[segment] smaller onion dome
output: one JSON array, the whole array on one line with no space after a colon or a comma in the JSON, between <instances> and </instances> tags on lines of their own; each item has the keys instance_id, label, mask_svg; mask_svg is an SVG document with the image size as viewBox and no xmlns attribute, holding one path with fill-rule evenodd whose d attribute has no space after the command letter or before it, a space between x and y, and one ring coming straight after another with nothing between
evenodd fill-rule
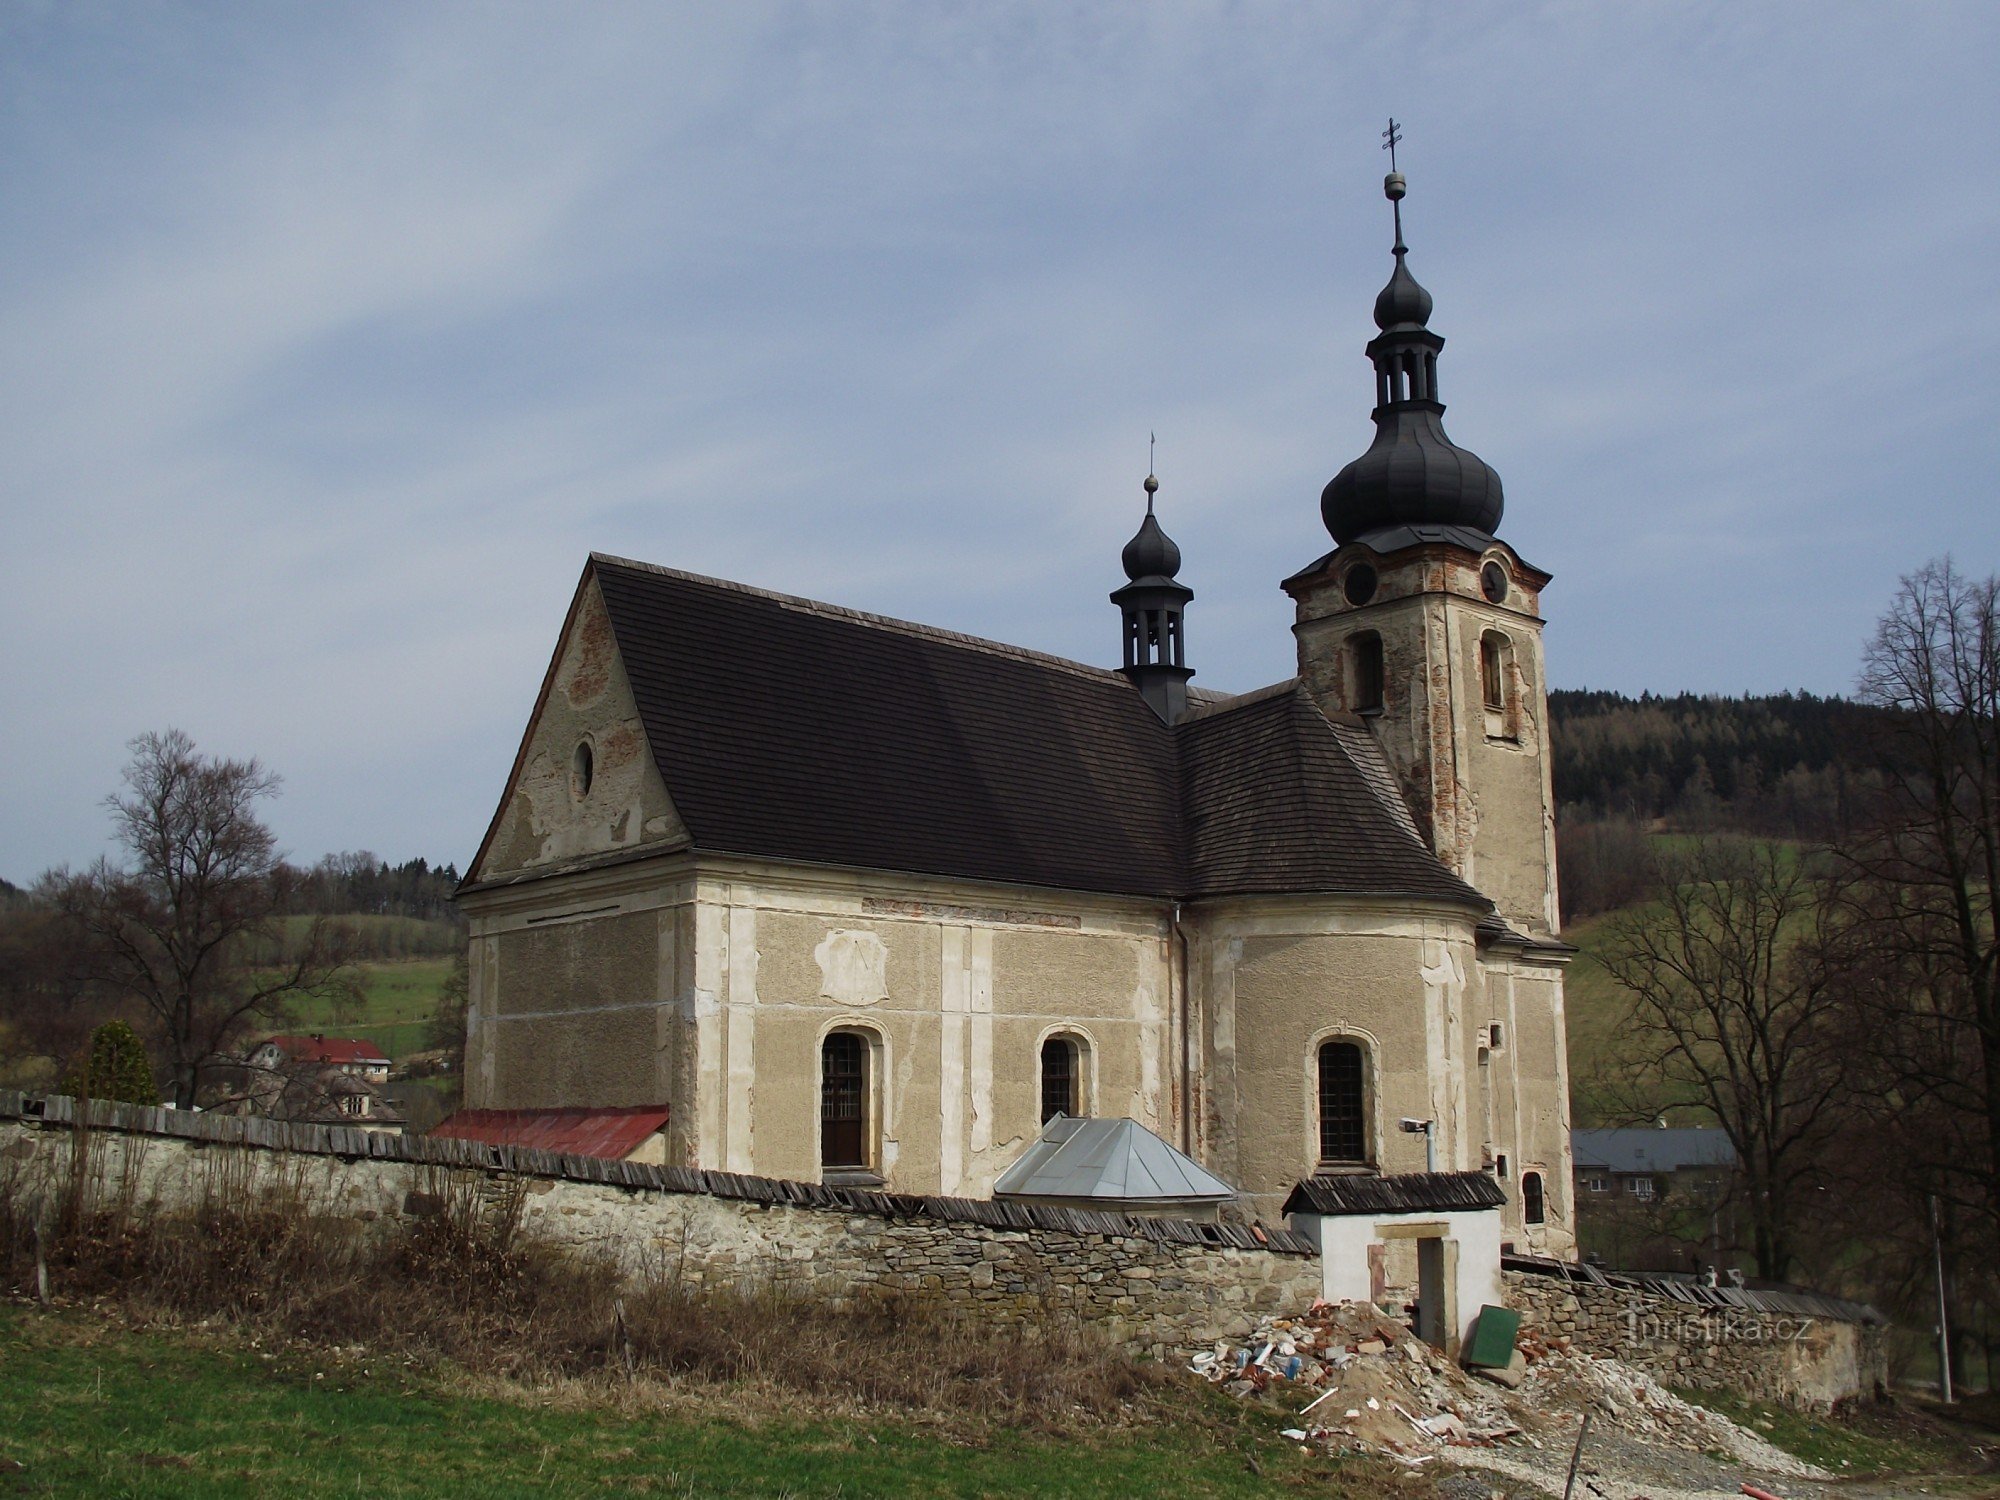
<instances>
[{"instance_id":1,"label":"smaller onion dome","mask_svg":"<svg viewBox=\"0 0 2000 1500\"><path fill-rule=\"evenodd\" d=\"M1145 482L1148 504L1147 513L1138 531L1122 550L1121 561L1128 579L1135 581L1145 578L1174 578L1181 564L1181 551L1160 526L1153 512L1153 498L1158 489L1158 479L1149 475Z\"/></svg>"},{"instance_id":2,"label":"smaller onion dome","mask_svg":"<svg viewBox=\"0 0 2000 1500\"><path fill-rule=\"evenodd\" d=\"M1390 280L1378 295L1374 307L1374 320L1380 330L1426 327L1433 308L1433 299L1408 270L1405 260L1407 251L1399 239L1395 251L1395 268Z\"/></svg>"}]
</instances>

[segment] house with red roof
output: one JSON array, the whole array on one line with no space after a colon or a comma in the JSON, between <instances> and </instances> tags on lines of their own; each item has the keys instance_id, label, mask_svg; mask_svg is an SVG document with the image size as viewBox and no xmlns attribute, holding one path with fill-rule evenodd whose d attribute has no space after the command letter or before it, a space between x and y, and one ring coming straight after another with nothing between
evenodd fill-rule
<instances>
[{"instance_id":1,"label":"house with red roof","mask_svg":"<svg viewBox=\"0 0 2000 1500\"><path fill-rule=\"evenodd\" d=\"M244 1100L253 1112L291 1120L383 1128L401 1128L404 1118L381 1095L391 1070L391 1059L369 1040L313 1034L271 1036L253 1048L245 1060L248 1077Z\"/></svg>"}]
</instances>

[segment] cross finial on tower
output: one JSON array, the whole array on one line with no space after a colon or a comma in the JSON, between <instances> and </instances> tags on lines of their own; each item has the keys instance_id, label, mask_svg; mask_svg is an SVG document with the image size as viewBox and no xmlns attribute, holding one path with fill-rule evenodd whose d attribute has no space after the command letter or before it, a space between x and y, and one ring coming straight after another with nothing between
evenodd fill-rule
<instances>
[{"instance_id":1,"label":"cross finial on tower","mask_svg":"<svg viewBox=\"0 0 2000 1500\"><path fill-rule=\"evenodd\" d=\"M1154 498L1159 486L1155 476L1154 451L1156 444L1156 435L1149 431L1149 471L1143 486L1147 499L1147 516L1153 515Z\"/></svg>"},{"instance_id":2,"label":"cross finial on tower","mask_svg":"<svg viewBox=\"0 0 2000 1500\"><path fill-rule=\"evenodd\" d=\"M1399 257L1406 252L1400 218L1400 202L1406 192L1406 182L1396 165L1396 146L1404 139L1397 123L1391 116L1387 130L1383 132L1384 149L1390 151L1392 171L1385 177L1384 192L1393 205L1395 229L1395 242L1392 252Z\"/></svg>"}]
</instances>

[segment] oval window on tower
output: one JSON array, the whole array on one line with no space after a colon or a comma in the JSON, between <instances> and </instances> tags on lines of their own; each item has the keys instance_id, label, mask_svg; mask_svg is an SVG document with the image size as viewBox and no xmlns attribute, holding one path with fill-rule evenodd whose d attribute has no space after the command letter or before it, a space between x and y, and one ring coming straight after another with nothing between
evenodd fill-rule
<instances>
[{"instance_id":1,"label":"oval window on tower","mask_svg":"<svg viewBox=\"0 0 2000 1500\"><path fill-rule=\"evenodd\" d=\"M1488 560L1481 569L1481 585L1483 594L1489 601L1497 604L1505 600L1508 593L1508 577L1506 569L1499 562Z\"/></svg>"},{"instance_id":2,"label":"oval window on tower","mask_svg":"<svg viewBox=\"0 0 2000 1500\"><path fill-rule=\"evenodd\" d=\"M1350 605L1359 606L1366 604L1373 598L1377 587L1377 573L1369 564L1361 563L1350 568L1345 575L1343 585L1345 598Z\"/></svg>"}]
</instances>

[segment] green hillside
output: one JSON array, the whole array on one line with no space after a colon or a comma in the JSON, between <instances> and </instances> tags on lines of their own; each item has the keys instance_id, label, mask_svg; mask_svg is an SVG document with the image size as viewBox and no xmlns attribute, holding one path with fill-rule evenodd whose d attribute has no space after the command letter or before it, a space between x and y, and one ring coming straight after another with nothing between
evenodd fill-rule
<instances>
[{"instance_id":1,"label":"green hillside","mask_svg":"<svg viewBox=\"0 0 2000 1500\"><path fill-rule=\"evenodd\" d=\"M360 999L356 1006L319 1001L299 1009L293 1024L298 1031L321 1031L370 1040L394 1060L429 1046L429 1027L437 1013L439 996L453 966L450 957L368 961L358 964Z\"/></svg>"}]
</instances>

